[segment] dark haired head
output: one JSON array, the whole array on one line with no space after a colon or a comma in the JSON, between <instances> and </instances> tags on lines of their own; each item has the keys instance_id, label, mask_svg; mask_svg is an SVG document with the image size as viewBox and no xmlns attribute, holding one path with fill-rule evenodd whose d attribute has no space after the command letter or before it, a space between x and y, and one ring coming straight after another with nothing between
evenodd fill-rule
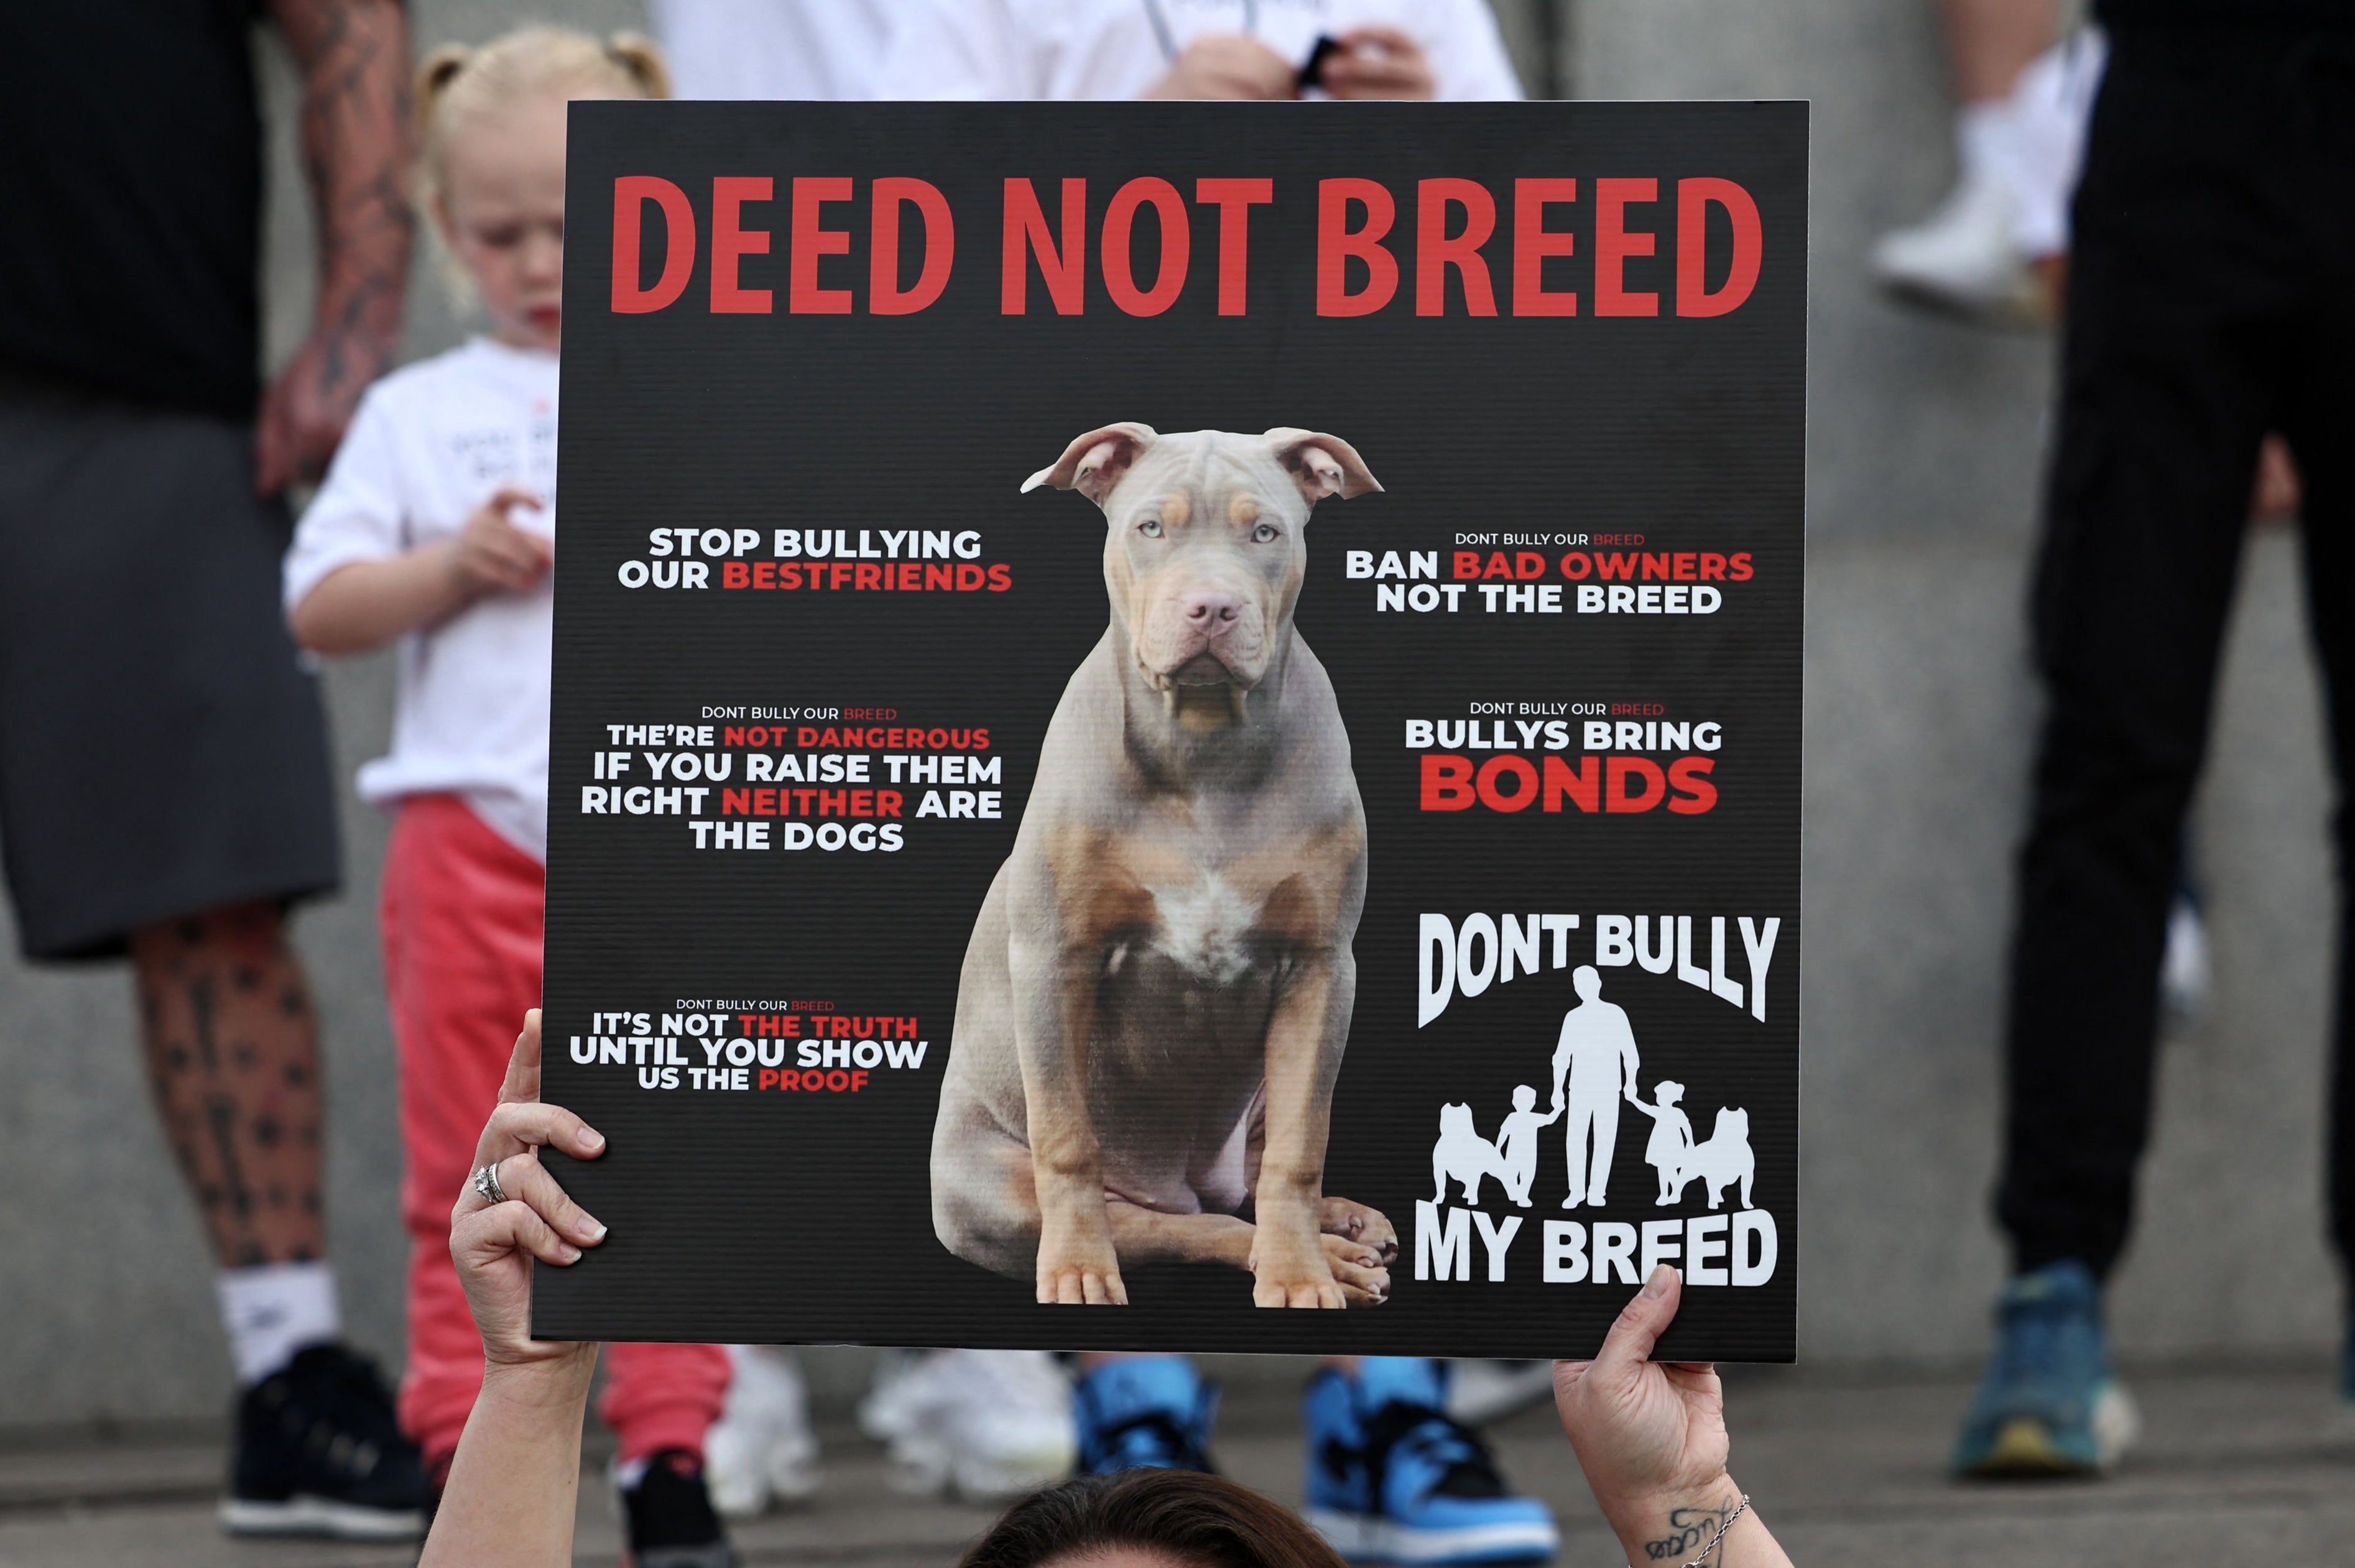
<instances>
[{"instance_id":1,"label":"dark haired head","mask_svg":"<svg viewBox=\"0 0 2355 1568\"><path fill-rule=\"evenodd\" d=\"M1215 1476L1141 1468L1106 1477L1082 1478L1038 1493L1015 1504L964 1556L959 1568L1044 1568L1052 1563L1122 1548L1156 1554L1189 1568L1343 1568L1341 1558L1295 1514L1250 1489Z\"/></svg>"}]
</instances>

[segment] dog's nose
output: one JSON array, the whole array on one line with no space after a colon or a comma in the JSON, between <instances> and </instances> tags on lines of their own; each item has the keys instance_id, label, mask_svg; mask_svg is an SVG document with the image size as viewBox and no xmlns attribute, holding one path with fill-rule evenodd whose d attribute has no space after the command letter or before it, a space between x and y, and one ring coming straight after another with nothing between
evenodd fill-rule
<instances>
[{"instance_id":1,"label":"dog's nose","mask_svg":"<svg viewBox=\"0 0 2355 1568\"><path fill-rule=\"evenodd\" d=\"M1215 590L1198 590L1186 597L1183 609L1189 628L1212 637L1223 635L1238 622L1241 607L1240 599L1230 593Z\"/></svg>"}]
</instances>

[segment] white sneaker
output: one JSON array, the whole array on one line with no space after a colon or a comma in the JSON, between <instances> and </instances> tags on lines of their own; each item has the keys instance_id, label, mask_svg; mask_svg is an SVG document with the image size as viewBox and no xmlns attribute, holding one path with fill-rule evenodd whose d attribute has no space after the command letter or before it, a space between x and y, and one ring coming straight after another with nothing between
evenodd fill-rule
<instances>
[{"instance_id":1,"label":"white sneaker","mask_svg":"<svg viewBox=\"0 0 2355 1568\"><path fill-rule=\"evenodd\" d=\"M882 1350L873 1370L869 1389L858 1406L857 1420L860 1430L872 1440L888 1444L911 1428L919 1417L923 1394L923 1380L916 1376L929 1363L931 1353L903 1350Z\"/></svg>"},{"instance_id":2,"label":"white sneaker","mask_svg":"<svg viewBox=\"0 0 2355 1568\"><path fill-rule=\"evenodd\" d=\"M2032 323L2043 317L2043 300L2035 277L2015 243L2014 197L1994 174L1966 172L1938 207L1919 224L1885 234L1871 251L1870 265L1874 277L1887 290L1903 299L1979 319Z\"/></svg>"},{"instance_id":3,"label":"white sneaker","mask_svg":"<svg viewBox=\"0 0 2355 1568\"><path fill-rule=\"evenodd\" d=\"M1460 1359L1450 1363L1446 1385L1446 1414L1466 1426L1479 1426L1553 1398L1552 1362L1542 1360Z\"/></svg>"},{"instance_id":4,"label":"white sneaker","mask_svg":"<svg viewBox=\"0 0 2355 1568\"><path fill-rule=\"evenodd\" d=\"M871 1395L861 1412L862 1425L882 1434L890 1444L890 1482L895 1489L913 1495L953 1493L971 1502L999 1502L1060 1481L1070 1474L1078 1452L1069 1380L1044 1351L947 1350L925 1353Z\"/></svg>"},{"instance_id":5,"label":"white sneaker","mask_svg":"<svg viewBox=\"0 0 2355 1568\"><path fill-rule=\"evenodd\" d=\"M806 1393L797 1364L788 1354L767 1347L728 1346L732 1375L721 1417L705 1435L705 1480L716 1510L727 1518L758 1517L773 1500L789 1505L807 1499L819 1487L818 1444L808 1424Z\"/></svg>"}]
</instances>

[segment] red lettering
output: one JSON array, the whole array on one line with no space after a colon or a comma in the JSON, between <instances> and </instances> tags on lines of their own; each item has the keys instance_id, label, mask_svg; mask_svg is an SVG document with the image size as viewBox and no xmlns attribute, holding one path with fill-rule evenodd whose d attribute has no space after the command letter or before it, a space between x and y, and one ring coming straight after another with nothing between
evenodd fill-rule
<instances>
[{"instance_id":1,"label":"red lettering","mask_svg":"<svg viewBox=\"0 0 2355 1568\"><path fill-rule=\"evenodd\" d=\"M1673 579L1678 581L1695 581L1695 554L1688 552L1675 553L1672 557Z\"/></svg>"},{"instance_id":2,"label":"red lettering","mask_svg":"<svg viewBox=\"0 0 2355 1568\"><path fill-rule=\"evenodd\" d=\"M1190 233L1184 203L1176 188L1165 180L1148 176L1129 180L1115 194L1104 216L1101 242L1103 270L1106 291L1117 307L1131 316L1152 316L1164 313L1182 293L1190 251ZM1153 288L1140 291L1133 279L1131 249L1132 228L1138 207L1148 203L1154 207L1159 218L1160 257Z\"/></svg>"},{"instance_id":3,"label":"red lettering","mask_svg":"<svg viewBox=\"0 0 2355 1568\"><path fill-rule=\"evenodd\" d=\"M1666 552L1657 553L1645 552L1641 556L1642 567L1642 578L1646 581L1668 578L1670 575L1669 554Z\"/></svg>"},{"instance_id":4,"label":"red lettering","mask_svg":"<svg viewBox=\"0 0 2355 1568\"><path fill-rule=\"evenodd\" d=\"M1085 201L1085 180L1074 177L1062 180L1060 245L1049 231L1046 217L1031 182L1027 177L1006 180L1002 248L1001 314L1027 314L1028 259L1035 254L1041 277L1058 314L1080 314L1083 308Z\"/></svg>"},{"instance_id":5,"label":"red lettering","mask_svg":"<svg viewBox=\"0 0 2355 1568\"><path fill-rule=\"evenodd\" d=\"M1530 552L1518 552L1515 556L1515 577L1520 580L1529 580L1544 576L1545 561L1543 556Z\"/></svg>"},{"instance_id":6,"label":"red lettering","mask_svg":"<svg viewBox=\"0 0 2355 1568\"><path fill-rule=\"evenodd\" d=\"M747 564L739 560L730 560L722 563L723 588L743 588L750 586L751 576Z\"/></svg>"},{"instance_id":7,"label":"red lettering","mask_svg":"<svg viewBox=\"0 0 2355 1568\"><path fill-rule=\"evenodd\" d=\"M792 251L789 300L789 313L850 314L853 296L848 289L825 289L820 286L820 262L824 256L848 254L851 238L848 231L824 228L822 205L847 201L853 196L853 181L847 176L796 176L792 183Z\"/></svg>"},{"instance_id":8,"label":"red lettering","mask_svg":"<svg viewBox=\"0 0 2355 1568\"><path fill-rule=\"evenodd\" d=\"M872 591L880 589L882 579L882 568L875 564L860 563L855 567L854 591Z\"/></svg>"},{"instance_id":9,"label":"red lettering","mask_svg":"<svg viewBox=\"0 0 2355 1568\"><path fill-rule=\"evenodd\" d=\"M744 789L722 788L722 815L751 815L751 790Z\"/></svg>"},{"instance_id":10,"label":"red lettering","mask_svg":"<svg viewBox=\"0 0 2355 1568\"><path fill-rule=\"evenodd\" d=\"M1755 287L1763 257L1762 226L1755 203L1743 187L1730 180L1709 176L1678 180L1677 315L1706 318L1728 313L1744 302ZM1732 249L1724 283L1713 292L1706 289L1708 209L1712 204L1724 208L1732 224Z\"/></svg>"},{"instance_id":11,"label":"red lettering","mask_svg":"<svg viewBox=\"0 0 2355 1568\"><path fill-rule=\"evenodd\" d=\"M1574 291L1549 291L1543 286L1543 265L1546 258L1574 255L1574 236L1567 232L1553 232L1544 229L1544 208L1550 205L1575 202L1578 185L1575 179L1518 179L1515 191L1514 276L1513 306L1516 316L1576 316L1579 298Z\"/></svg>"},{"instance_id":12,"label":"red lettering","mask_svg":"<svg viewBox=\"0 0 2355 1568\"><path fill-rule=\"evenodd\" d=\"M1582 811L1594 812L1600 808L1601 771L1597 756L1582 756L1577 771L1573 772L1564 758L1557 756L1545 757L1543 768L1543 810L1548 812L1559 812L1566 797Z\"/></svg>"},{"instance_id":13,"label":"red lettering","mask_svg":"<svg viewBox=\"0 0 2355 1568\"><path fill-rule=\"evenodd\" d=\"M1668 810L1679 814L1700 814L1711 810L1718 800L1718 790L1707 776L1713 772L1714 758L1685 756L1672 763L1667 772L1668 783L1678 795L1668 801Z\"/></svg>"},{"instance_id":14,"label":"red lettering","mask_svg":"<svg viewBox=\"0 0 2355 1568\"><path fill-rule=\"evenodd\" d=\"M1636 555L1624 553L1605 555L1597 553L1594 559L1599 577L1604 580L1635 580L1637 558Z\"/></svg>"},{"instance_id":15,"label":"red lettering","mask_svg":"<svg viewBox=\"0 0 2355 1568\"><path fill-rule=\"evenodd\" d=\"M776 1086L781 1075L778 1069L762 1068L759 1073L757 1078L757 1088L766 1090Z\"/></svg>"},{"instance_id":16,"label":"red lettering","mask_svg":"<svg viewBox=\"0 0 2355 1568\"><path fill-rule=\"evenodd\" d=\"M1446 268L1455 267L1460 275L1468 314L1478 316L1497 315L1489 271L1478 249L1492 237L1496 220L1495 200L1486 187L1470 179L1432 178L1419 181L1416 302L1417 315L1444 315ZM1445 234L1449 207L1461 206L1466 214L1464 231L1451 238Z\"/></svg>"},{"instance_id":17,"label":"red lettering","mask_svg":"<svg viewBox=\"0 0 2355 1568\"><path fill-rule=\"evenodd\" d=\"M611 310L616 313L644 313L662 310L679 299L689 280L696 253L695 224L690 204L679 186L655 175L618 176L614 183L613 240ZM640 289L643 207L648 199L656 203L665 217L666 248L662 273L651 289Z\"/></svg>"},{"instance_id":18,"label":"red lettering","mask_svg":"<svg viewBox=\"0 0 2355 1568\"><path fill-rule=\"evenodd\" d=\"M1509 580L1513 575L1511 565L1504 552L1496 552L1491 554L1481 574L1483 579L1505 578Z\"/></svg>"},{"instance_id":19,"label":"red lettering","mask_svg":"<svg viewBox=\"0 0 2355 1568\"><path fill-rule=\"evenodd\" d=\"M991 564L987 570L987 587L990 591L1002 592L1009 590L1011 586L1010 567L1004 563Z\"/></svg>"},{"instance_id":20,"label":"red lettering","mask_svg":"<svg viewBox=\"0 0 2355 1568\"><path fill-rule=\"evenodd\" d=\"M1452 576L1459 580L1475 580L1480 576L1480 557L1477 552L1460 551L1454 553L1452 559Z\"/></svg>"},{"instance_id":21,"label":"red lettering","mask_svg":"<svg viewBox=\"0 0 2355 1568\"><path fill-rule=\"evenodd\" d=\"M1654 255L1657 237L1648 231L1630 232L1625 228L1625 207L1630 203L1649 203L1657 200L1657 182L1654 179L1597 179L1597 218L1595 240L1595 314L1603 316L1657 316L1659 300L1656 292L1625 291L1622 283L1625 259Z\"/></svg>"},{"instance_id":22,"label":"red lettering","mask_svg":"<svg viewBox=\"0 0 2355 1568\"><path fill-rule=\"evenodd\" d=\"M1538 768L1518 754L1495 757L1479 768L1476 784L1478 800L1491 810L1512 813L1524 809L1538 799L1540 791ZM1507 792L1501 789L1501 780L1508 777L1516 780L1514 791Z\"/></svg>"},{"instance_id":23,"label":"red lettering","mask_svg":"<svg viewBox=\"0 0 2355 1568\"><path fill-rule=\"evenodd\" d=\"M1219 207L1219 272L1217 313L1222 316L1246 314L1249 207L1273 202L1273 179L1205 178L1197 181L1196 202Z\"/></svg>"},{"instance_id":24,"label":"red lettering","mask_svg":"<svg viewBox=\"0 0 2355 1568\"><path fill-rule=\"evenodd\" d=\"M767 202L773 198L773 182L770 176L715 176L713 183L713 230L709 310L716 313L768 313L773 309L771 290L741 288L739 283L739 262L742 256L767 254L771 237L767 230L745 230L741 225L741 205L747 201Z\"/></svg>"},{"instance_id":25,"label":"red lettering","mask_svg":"<svg viewBox=\"0 0 2355 1568\"><path fill-rule=\"evenodd\" d=\"M951 591L954 587L954 575L950 567L926 565L923 568L923 588L927 591Z\"/></svg>"},{"instance_id":26,"label":"red lettering","mask_svg":"<svg viewBox=\"0 0 2355 1568\"><path fill-rule=\"evenodd\" d=\"M956 588L958 591L978 591L984 588L986 581L984 567L973 563L959 563L956 567Z\"/></svg>"},{"instance_id":27,"label":"red lettering","mask_svg":"<svg viewBox=\"0 0 2355 1568\"><path fill-rule=\"evenodd\" d=\"M1424 754L1421 762L1421 809L1425 811L1441 810L1454 811L1469 809L1476 801L1473 764L1468 758L1442 754Z\"/></svg>"},{"instance_id":28,"label":"red lettering","mask_svg":"<svg viewBox=\"0 0 2355 1568\"><path fill-rule=\"evenodd\" d=\"M1573 551L1564 555L1558 564L1563 577L1573 581L1582 580L1590 575L1593 569L1593 560L1586 553Z\"/></svg>"},{"instance_id":29,"label":"red lettering","mask_svg":"<svg viewBox=\"0 0 2355 1568\"><path fill-rule=\"evenodd\" d=\"M762 589L773 588L776 586L776 563L770 561L762 561L752 564L752 587Z\"/></svg>"},{"instance_id":30,"label":"red lettering","mask_svg":"<svg viewBox=\"0 0 2355 1568\"><path fill-rule=\"evenodd\" d=\"M1646 758L1614 756L1606 760L1606 810L1613 813L1647 811L1659 804L1666 793L1666 778L1660 766ZM1631 779L1638 788L1630 789Z\"/></svg>"},{"instance_id":31,"label":"red lettering","mask_svg":"<svg viewBox=\"0 0 2355 1568\"><path fill-rule=\"evenodd\" d=\"M1752 555L1748 552L1736 552L1730 556L1730 581L1747 581L1753 577Z\"/></svg>"},{"instance_id":32,"label":"red lettering","mask_svg":"<svg viewBox=\"0 0 2355 1568\"><path fill-rule=\"evenodd\" d=\"M1381 242L1395 220L1395 201L1385 186L1369 179L1334 178L1319 181L1317 271L1317 314L1325 316L1360 316L1380 311L1392 300L1400 279L1397 260ZM1368 285L1356 294L1348 291L1347 262L1353 258L1366 265ZM1363 205L1367 216L1364 227L1352 230L1347 224L1350 204Z\"/></svg>"},{"instance_id":33,"label":"red lettering","mask_svg":"<svg viewBox=\"0 0 2355 1568\"><path fill-rule=\"evenodd\" d=\"M874 179L869 189L872 207L868 311L877 315L894 315L918 313L939 300L951 273L955 242L951 210L942 192L925 180L903 176L886 176ZM900 291L899 246L900 207L912 202L922 217L925 238L918 280L911 289Z\"/></svg>"}]
</instances>

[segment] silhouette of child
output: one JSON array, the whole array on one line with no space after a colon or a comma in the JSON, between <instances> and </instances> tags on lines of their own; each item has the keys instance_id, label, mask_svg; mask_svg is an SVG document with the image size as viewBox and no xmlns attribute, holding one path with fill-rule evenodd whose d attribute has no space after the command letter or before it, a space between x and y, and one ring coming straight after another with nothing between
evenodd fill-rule
<instances>
[{"instance_id":1,"label":"silhouette of child","mask_svg":"<svg viewBox=\"0 0 2355 1568\"><path fill-rule=\"evenodd\" d=\"M1656 1103L1648 1105L1629 1094L1627 1103L1654 1120L1654 1128L1646 1145L1645 1160L1658 1171L1659 1191L1655 1206L1674 1204L1683 1165L1695 1143L1688 1117L1675 1104L1684 1091L1683 1086L1672 1080L1663 1080L1655 1086Z\"/></svg>"},{"instance_id":2,"label":"silhouette of child","mask_svg":"<svg viewBox=\"0 0 2355 1568\"><path fill-rule=\"evenodd\" d=\"M1559 1118L1562 1107L1557 1104L1550 1114L1540 1117L1533 1110L1537 1094L1531 1086L1523 1085L1514 1090L1515 1110L1503 1119L1495 1141L1502 1169L1502 1181L1512 1202L1522 1208L1530 1206L1529 1190L1533 1181L1539 1151L1537 1131Z\"/></svg>"}]
</instances>

